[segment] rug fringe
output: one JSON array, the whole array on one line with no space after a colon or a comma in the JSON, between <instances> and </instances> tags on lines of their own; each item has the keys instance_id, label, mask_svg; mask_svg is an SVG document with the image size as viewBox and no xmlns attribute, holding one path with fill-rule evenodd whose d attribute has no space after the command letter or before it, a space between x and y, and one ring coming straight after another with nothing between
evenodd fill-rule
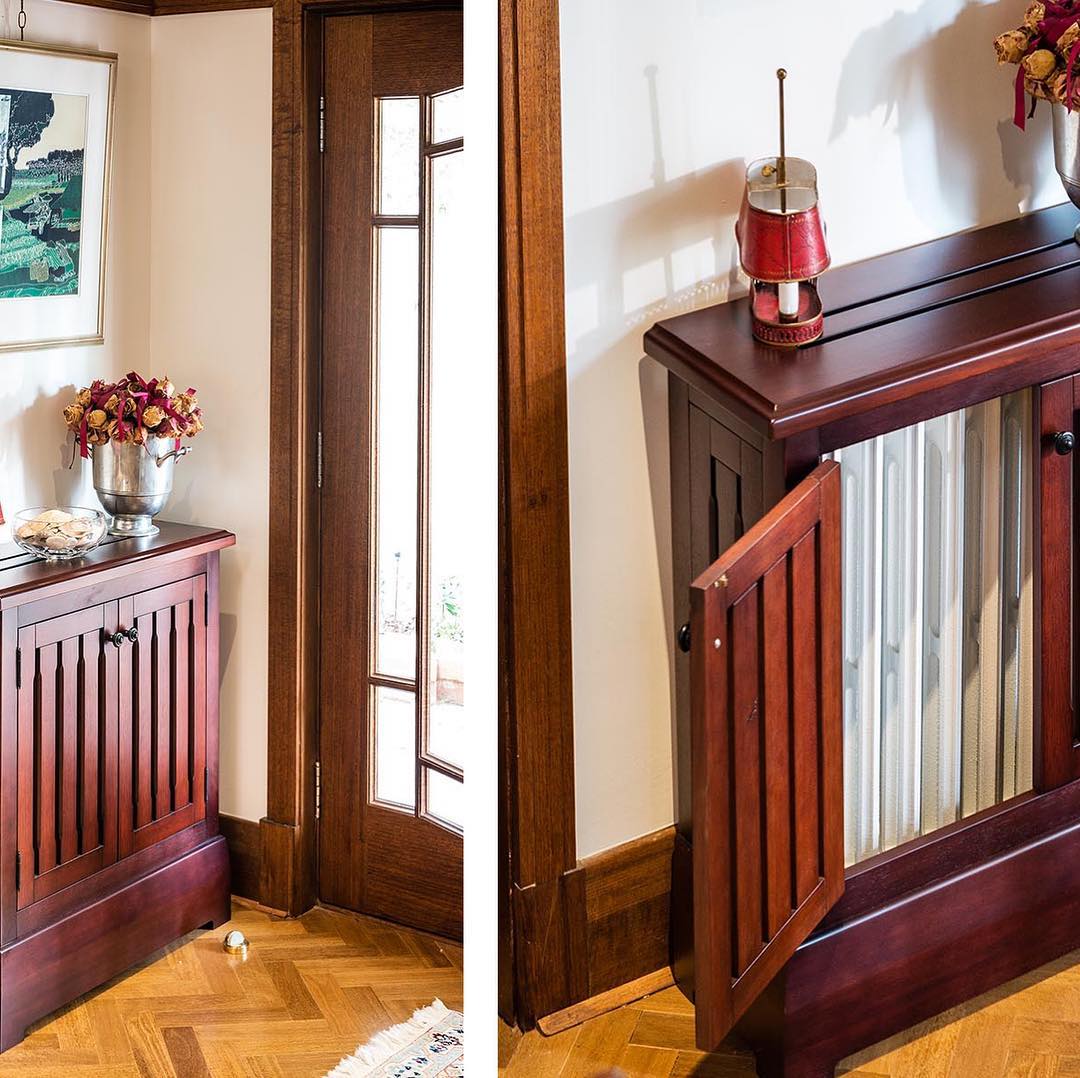
<instances>
[{"instance_id":1,"label":"rug fringe","mask_svg":"<svg viewBox=\"0 0 1080 1078\"><path fill-rule=\"evenodd\" d=\"M398 1051L411 1043L451 1011L437 998L431 1005L416 1010L410 1019L377 1034L366 1044L358 1047L354 1054L341 1060L337 1067L327 1074L324 1078L362 1078L378 1066L386 1062Z\"/></svg>"}]
</instances>

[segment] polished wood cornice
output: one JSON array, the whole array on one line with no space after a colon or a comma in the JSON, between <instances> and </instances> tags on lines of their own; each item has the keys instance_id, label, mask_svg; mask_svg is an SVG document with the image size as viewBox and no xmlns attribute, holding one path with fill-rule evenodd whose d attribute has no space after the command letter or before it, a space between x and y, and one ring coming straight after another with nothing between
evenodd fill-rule
<instances>
[{"instance_id":1,"label":"polished wood cornice","mask_svg":"<svg viewBox=\"0 0 1080 1078\"><path fill-rule=\"evenodd\" d=\"M153 16L199 13L209 13L242 9L269 8L274 6L273 0L62 0L62 2L98 7L104 9Z\"/></svg>"}]
</instances>

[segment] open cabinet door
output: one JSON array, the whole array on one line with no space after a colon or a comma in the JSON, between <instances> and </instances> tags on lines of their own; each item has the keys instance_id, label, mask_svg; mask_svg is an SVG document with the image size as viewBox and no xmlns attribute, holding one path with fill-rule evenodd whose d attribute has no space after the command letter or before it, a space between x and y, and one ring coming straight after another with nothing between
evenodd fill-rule
<instances>
[{"instance_id":1,"label":"open cabinet door","mask_svg":"<svg viewBox=\"0 0 1080 1078\"><path fill-rule=\"evenodd\" d=\"M842 757L840 522L840 468L836 462L823 463L691 584L691 623L695 999L698 1048L713 1051L841 895L844 887Z\"/></svg>"}]
</instances>

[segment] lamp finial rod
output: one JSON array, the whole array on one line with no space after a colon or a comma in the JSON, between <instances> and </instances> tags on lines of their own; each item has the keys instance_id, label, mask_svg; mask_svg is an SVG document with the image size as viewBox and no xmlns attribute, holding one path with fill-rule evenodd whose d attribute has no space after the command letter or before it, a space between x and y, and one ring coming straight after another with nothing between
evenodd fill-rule
<instances>
[{"instance_id":1,"label":"lamp finial rod","mask_svg":"<svg viewBox=\"0 0 1080 1078\"><path fill-rule=\"evenodd\" d=\"M779 133L780 137L778 171L778 176L781 198L781 212L786 213L786 146L784 85L787 75L786 69L781 67L777 70L776 75L778 82L779 106Z\"/></svg>"}]
</instances>

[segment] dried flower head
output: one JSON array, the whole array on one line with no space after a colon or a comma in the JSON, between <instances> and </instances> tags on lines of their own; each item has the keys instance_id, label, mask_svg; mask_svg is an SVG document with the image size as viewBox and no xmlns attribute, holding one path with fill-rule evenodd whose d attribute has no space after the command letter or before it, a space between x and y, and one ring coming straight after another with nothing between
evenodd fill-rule
<instances>
[{"instance_id":1,"label":"dried flower head","mask_svg":"<svg viewBox=\"0 0 1080 1078\"><path fill-rule=\"evenodd\" d=\"M1058 64L1057 54L1048 49L1039 49L1022 59L1022 66L1029 77L1038 82L1044 82L1056 71Z\"/></svg>"},{"instance_id":2,"label":"dried flower head","mask_svg":"<svg viewBox=\"0 0 1080 1078\"><path fill-rule=\"evenodd\" d=\"M68 428L74 430L78 428L81 423L85 408L78 403L75 403L66 407L63 412L64 418Z\"/></svg>"},{"instance_id":3,"label":"dried flower head","mask_svg":"<svg viewBox=\"0 0 1080 1078\"><path fill-rule=\"evenodd\" d=\"M159 407L154 404L144 409L142 417L144 425L149 429L157 428L165 417L165 412Z\"/></svg>"},{"instance_id":4,"label":"dried flower head","mask_svg":"<svg viewBox=\"0 0 1080 1078\"><path fill-rule=\"evenodd\" d=\"M1040 0L1034 0L1029 4L1024 21L1025 25L1033 31L1037 31L1041 22L1046 18L1046 8L1045 3Z\"/></svg>"},{"instance_id":5,"label":"dried flower head","mask_svg":"<svg viewBox=\"0 0 1080 1078\"><path fill-rule=\"evenodd\" d=\"M1007 31L996 38L994 44L999 64L1018 64L1023 58L1031 39L1029 34L1022 29Z\"/></svg>"},{"instance_id":6,"label":"dried flower head","mask_svg":"<svg viewBox=\"0 0 1080 1078\"><path fill-rule=\"evenodd\" d=\"M105 426L108 418L106 412L100 409L95 409L90 411L87 417L87 421L90 428L97 430Z\"/></svg>"}]
</instances>

